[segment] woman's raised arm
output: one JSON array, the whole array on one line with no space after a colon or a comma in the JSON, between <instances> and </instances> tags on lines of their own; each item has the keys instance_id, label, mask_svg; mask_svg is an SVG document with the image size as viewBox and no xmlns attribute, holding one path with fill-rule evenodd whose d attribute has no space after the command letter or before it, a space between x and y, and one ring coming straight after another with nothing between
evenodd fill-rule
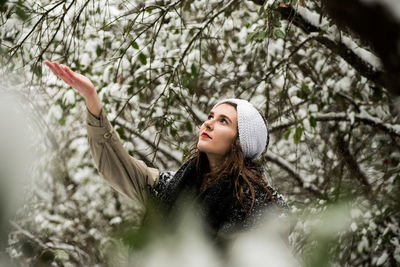
<instances>
[{"instance_id":1,"label":"woman's raised arm","mask_svg":"<svg viewBox=\"0 0 400 267\"><path fill-rule=\"evenodd\" d=\"M88 78L78 73L72 71L69 67L65 65L61 65L56 62L52 62L45 60L44 62L51 70L54 74L60 78L66 83L77 90L82 94L85 99L86 105L88 109L91 113L97 117L99 117L102 107L101 103L93 84Z\"/></svg>"},{"instance_id":2,"label":"woman's raised arm","mask_svg":"<svg viewBox=\"0 0 400 267\"><path fill-rule=\"evenodd\" d=\"M158 181L159 175L159 170L148 167L145 163L130 156L123 146L117 134L108 120L96 91L91 81L86 77L78 73L74 72L67 66L58 64L57 62L50 62L46 60L44 62L52 71L56 75L66 83L80 92L85 98L87 109L87 121L86 126L88 133L88 143L96 166L102 176L114 189L136 201L137 204L144 205L147 197L147 185L153 186Z\"/></svg>"}]
</instances>

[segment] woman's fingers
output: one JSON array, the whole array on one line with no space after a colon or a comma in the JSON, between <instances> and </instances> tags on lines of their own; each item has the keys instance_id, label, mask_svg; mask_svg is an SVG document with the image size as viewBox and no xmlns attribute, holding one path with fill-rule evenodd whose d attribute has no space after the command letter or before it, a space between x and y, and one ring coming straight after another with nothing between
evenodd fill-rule
<instances>
[{"instance_id":1,"label":"woman's fingers","mask_svg":"<svg viewBox=\"0 0 400 267\"><path fill-rule=\"evenodd\" d=\"M64 65L60 65L56 62L52 62L52 69L55 74L65 82L70 85L72 86L72 82L71 78L67 75L65 70L64 69Z\"/></svg>"},{"instance_id":2,"label":"woman's fingers","mask_svg":"<svg viewBox=\"0 0 400 267\"><path fill-rule=\"evenodd\" d=\"M58 64L56 61L51 62L47 60L43 61L51 70L54 74L63 80L63 81L77 90L83 95L87 95L92 93L95 92L94 86L88 78L78 73L72 71L68 66L62 64Z\"/></svg>"},{"instance_id":3,"label":"woman's fingers","mask_svg":"<svg viewBox=\"0 0 400 267\"><path fill-rule=\"evenodd\" d=\"M46 60L44 63L48 66L53 73L57 75L57 71L54 66L54 64Z\"/></svg>"},{"instance_id":4,"label":"woman's fingers","mask_svg":"<svg viewBox=\"0 0 400 267\"><path fill-rule=\"evenodd\" d=\"M58 76L60 76L61 79L63 75L64 74L61 68L60 69L60 65L56 62L52 62L54 63L54 66L57 72Z\"/></svg>"},{"instance_id":5,"label":"woman's fingers","mask_svg":"<svg viewBox=\"0 0 400 267\"><path fill-rule=\"evenodd\" d=\"M48 61L44 63L50 68L50 69L54 74L61 78L62 74L59 69L57 62L50 62Z\"/></svg>"},{"instance_id":6,"label":"woman's fingers","mask_svg":"<svg viewBox=\"0 0 400 267\"><path fill-rule=\"evenodd\" d=\"M72 81L70 82L77 83L79 82L79 78L78 78L76 73L71 70L68 66L64 66L65 75Z\"/></svg>"},{"instance_id":7,"label":"woman's fingers","mask_svg":"<svg viewBox=\"0 0 400 267\"><path fill-rule=\"evenodd\" d=\"M60 68L63 72L63 76L65 81L72 86L73 86L76 81L75 77L72 75L71 74L68 70L69 69L68 67L64 65L60 65Z\"/></svg>"}]
</instances>

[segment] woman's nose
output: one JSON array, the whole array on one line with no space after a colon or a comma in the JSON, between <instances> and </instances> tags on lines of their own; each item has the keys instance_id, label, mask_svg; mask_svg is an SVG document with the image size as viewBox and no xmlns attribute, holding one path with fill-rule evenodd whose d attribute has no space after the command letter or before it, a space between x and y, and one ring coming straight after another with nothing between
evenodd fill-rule
<instances>
[{"instance_id":1,"label":"woman's nose","mask_svg":"<svg viewBox=\"0 0 400 267\"><path fill-rule=\"evenodd\" d=\"M208 121L204 121L206 122L204 123L207 129L212 129L213 125L212 120L206 120Z\"/></svg>"}]
</instances>

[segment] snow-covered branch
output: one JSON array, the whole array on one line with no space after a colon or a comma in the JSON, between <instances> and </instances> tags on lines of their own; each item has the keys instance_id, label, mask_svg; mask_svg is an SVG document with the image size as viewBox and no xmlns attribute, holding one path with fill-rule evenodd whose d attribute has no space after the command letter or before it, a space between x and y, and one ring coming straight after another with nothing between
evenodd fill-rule
<instances>
[{"instance_id":1,"label":"snow-covered branch","mask_svg":"<svg viewBox=\"0 0 400 267\"><path fill-rule=\"evenodd\" d=\"M399 1L363 0L338 0L332 1L326 0L322 0L322 4L329 15L340 28L352 32L365 43L368 43L381 60L384 68L384 74L385 86L392 95L400 95L399 85L400 83L400 52L399 46L400 38L400 6Z\"/></svg>"},{"instance_id":2,"label":"snow-covered branch","mask_svg":"<svg viewBox=\"0 0 400 267\"><path fill-rule=\"evenodd\" d=\"M24 235L24 236L37 244L41 249L50 251L59 250L68 251L69 253L68 255L72 257L76 263L83 264L84 266L87 261L91 258L90 257L87 253L75 245L75 246L69 244L63 243L59 243L52 241L50 241L45 243L41 241L38 237L36 237L31 233L16 223L12 221L10 221L11 226L20 234Z\"/></svg>"},{"instance_id":3,"label":"snow-covered branch","mask_svg":"<svg viewBox=\"0 0 400 267\"><path fill-rule=\"evenodd\" d=\"M369 115L364 112L361 114L355 114L353 113L349 114L342 112L339 113L331 112L329 113L320 113L312 114L316 121L345 121L352 122L357 121L377 128L395 137L400 137L400 126L391 124L390 123L386 123L379 119ZM292 122L284 123L270 128L270 132L273 132L285 129L292 126L296 124L296 122Z\"/></svg>"},{"instance_id":4,"label":"snow-covered branch","mask_svg":"<svg viewBox=\"0 0 400 267\"><path fill-rule=\"evenodd\" d=\"M325 19L322 19L320 14L315 13L306 8L299 6L294 7L290 5L283 7L279 7L278 10L282 18L291 22L292 24L301 29L308 34L317 34L314 39L341 57L359 73L363 76L375 83L386 87L386 83L379 58L369 51L361 47L349 37L340 34L340 33L336 26L329 26L329 22ZM266 1L259 1L253 0L254 3L258 4L262 4Z\"/></svg>"},{"instance_id":5,"label":"snow-covered branch","mask_svg":"<svg viewBox=\"0 0 400 267\"><path fill-rule=\"evenodd\" d=\"M268 150L264 157L269 161L275 163L289 173L297 182L299 186L307 190L316 196L320 198L325 198L324 196L315 185L311 184L310 184L306 186L304 182L305 180L298 172L294 166L284 159L278 155Z\"/></svg>"},{"instance_id":6,"label":"snow-covered branch","mask_svg":"<svg viewBox=\"0 0 400 267\"><path fill-rule=\"evenodd\" d=\"M318 33L318 36L314 39L337 54L362 75L375 83L385 86L385 82L383 78L383 74L382 67L378 58L368 50L362 48L350 38L340 34L336 26L328 27L329 23L326 19L319 20L320 15L300 6L295 8L288 5L288 7L279 7L282 17L292 22L296 26L300 28L308 34L314 33Z\"/></svg>"}]
</instances>

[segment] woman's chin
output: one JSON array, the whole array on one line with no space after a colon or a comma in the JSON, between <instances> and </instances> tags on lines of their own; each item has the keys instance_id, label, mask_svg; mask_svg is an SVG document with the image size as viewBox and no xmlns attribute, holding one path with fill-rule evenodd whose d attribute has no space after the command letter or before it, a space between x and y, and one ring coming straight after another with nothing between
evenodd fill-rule
<instances>
[{"instance_id":1,"label":"woman's chin","mask_svg":"<svg viewBox=\"0 0 400 267\"><path fill-rule=\"evenodd\" d=\"M201 152L207 153L209 150L206 144L203 144L202 141L199 141L197 145L197 149Z\"/></svg>"}]
</instances>

